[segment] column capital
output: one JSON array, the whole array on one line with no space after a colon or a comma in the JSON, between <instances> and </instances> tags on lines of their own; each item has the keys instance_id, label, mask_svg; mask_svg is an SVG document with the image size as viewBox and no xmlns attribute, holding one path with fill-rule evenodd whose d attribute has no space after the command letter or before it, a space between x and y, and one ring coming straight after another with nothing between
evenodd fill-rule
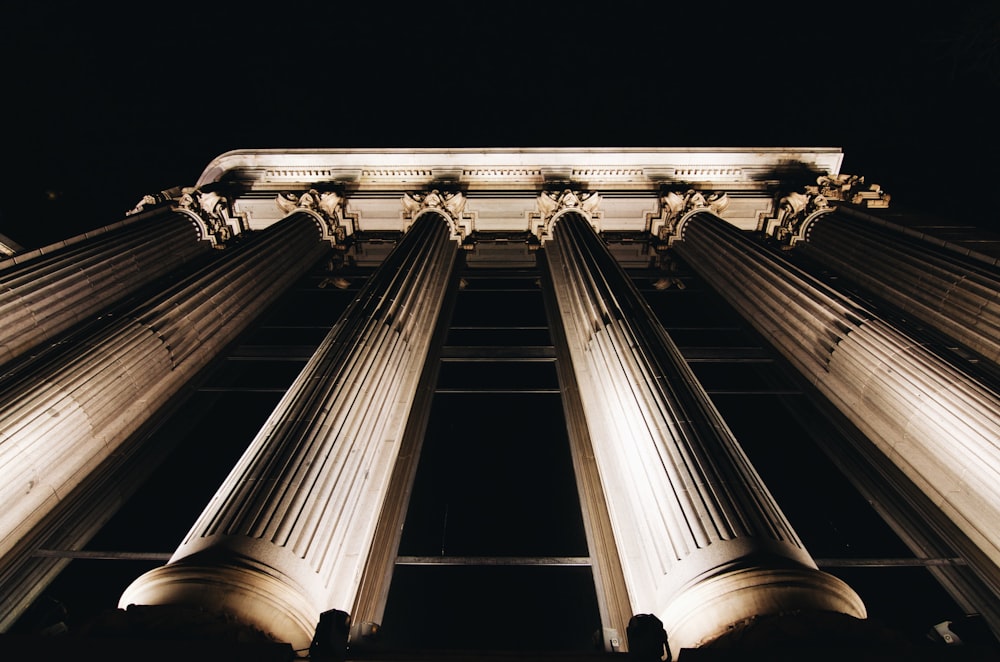
<instances>
[{"instance_id":1,"label":"column capital","mask_svg":"<svg viewBox=\"0 0 1000 662\"><path fill-rule=\"evenodd\" d=\"M600 222L603 217L603 212L599 210L601 199L598 192L566 187L558 190L546 190L541 192L536 199L537 211L529 213L530 225L531 232L543 243L552 238L552 229L557 218L567 212L575 212L586 218L596 231L600 232Z\"/></svg>"},{"instance_id":2,"label":"column capital","mask_svg":"<svg viewBox=\"0 0 1000 662\"><path fill-rule=\"evenodd\" d=\"M841 174L839 175L818 175L815 185L804 186L801 191L790 192L779 198L774 218L765 219L763 229L765 233L790 246L805 238L809 226L816 218L835 209L839 203L848 203L869 208L887 208L891 196L883 191L878 184L865 185L864 176Z\"/></svg>"},{"instance_id":3,"label":"column capital","mask_svg":"<svg viewBox=\"0 0 1000 662\"><path fill-rule=\"evenodd\" d=\"M728 195L724 192L714 192L707 194L694 189L688 189L682 193L675 190L662 190L659 197L659 215L649 217L649 231L657 239L670 242L679 237L683 219L691 212L708 210L720 215L727 209L730 203Z\"/></svg>"},{"instance_id":4,"label":"column capital","mask_svg":"<svg viewBox=\"0 0 1000 662\"><path fill-rule=\"evenodd\" d=\"M407 230L420 215L429 211L436 211L447 219L451 227L452 234L451 238L461 241L468 237L474 229L475 214L465 212L466 198L463 192L450 188L433 188L423 191L405 192L401 200L403 207L404 230Z\"/></svg>"},{"instance_id":5,"label":"column capital","mask_svg":"<svg viewBox=\"0 0 1000 662\"><path fill-rule=\"evenodd\" d=\"M221 248L235 236L246 232L249 228L246 215L234 212L229 196L219 187L206 186L201 188L187 187L179 189L179 194L171 200L177 210L188 213L197 223L204 239L210 241L214 247ZM151 198L155 205L158 196L146 196L139 204L136 209L144 208L147 198Z\"/></svg>"},{"instance_id":6,"label":"column capital","mask_svg":"<svg viewBox=\"0 0 1000 662\"><path fill-rule=\"evenodd\" d=\"M324 241L328 241L334 245L343 244L349 234L352 234L352 225L345 222L346 214L345 210L346 198L342 192L338 190L330 189L321 191L314 188L302 193L289 191L281 193L275 199L276 206L282 211L287 214L297 211L306 211L312 214L319 224Z\"/></svg>"}]
</instances>

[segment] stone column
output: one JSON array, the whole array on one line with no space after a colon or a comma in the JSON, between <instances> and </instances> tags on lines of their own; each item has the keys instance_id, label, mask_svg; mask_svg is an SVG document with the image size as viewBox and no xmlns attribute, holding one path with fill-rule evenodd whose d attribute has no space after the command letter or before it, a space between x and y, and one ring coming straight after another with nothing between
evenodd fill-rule
<instances>
[{"instance_id":1,"label":"stone column","mask_svg":"<svg viewBox=\"0 0 1000 662\"><path fill-rule=\"evenodd\" d=\"M653 613L663 621L672 649L701 646L758 616L804 611L836 612L863 619L867 613L858 595L839 579L819 571L679 351L583 215L571 211L555 218L552 239L545 244L545 255L569 346L634 613Z\"/></svg>"},{"instance_id":2,"label":"stone column","mask_svg":"<svg viewBox=\"0 0 1000 662\"><path fill-rule=\"evenodd\" d=\"M849 208L839 208L835 211L815 215L804 224L794 248L820 263L847 277L992 362L1000 366L1000 269L996 260L977 255L941 241Z\"/></svg>"},{"instance_id":3,"label":"stone column","mask_svg":"<svg viewBox=\"0 0 1000 662\"><path fill-rule=\"evenodd\" d=\"M412 403L456 259L457 243L450 239L450 225L442 214L432 211L419 216L358 297L331 330L168 563L138 578L122 595L120 605L164 605L199 608L228 615L298 649L308 649L321 614L333 609L351 612Z\"/></svg>"},{"instance_id":4,"label":"stone column","mask_svg":"<svg viewBox=\"0 0 1000 662\"><path fill-rule=\"evenodd\" d=\"M0 383L0 551L0 583L25 573L23 565L37 543L59 525L60 513L73 505L73 490L87 480L89 490L104 476L148 420L175 398L188 383L260 313L301 276L330 248L322 242L319 224L311 213L296 213L255 236L245 244L220 254L215 260L155 298L126 313L99 332L27 371L19 371ZM1 625L18 609L19 597L7 593L0 616ZM95 510L86 516L89 523L108 517L110 513ZM75 529L89 531L93 528L74 521Z\"/></svg>"},{"instance_id":5,"label":"stone column","mask_svg":"<svg viewBox=\"0 0 1000 662\"><path fill-rule=\"evenodd\" d=\"M40 249L21 254L0 262L0 365L14 359L76 324L100 314L105 308L190 260L211 250L211 243L204 238L194 214L170 210L160 210L138 219L129 220Z\"/></svg>"},{"instance_id":6,"label":"stone column","mask_svg":"<svg viewBox=\"0 0 1000 662\"><path fill-rule=\"evenodd\" d=\"M673 249L749 321L780 352L891 461L986 555L981 561L966 559L988 583L1000 589L1000 394L952 366L897 329L793 265L710 212L695 212L682 219Z\"/></svg>"}]
</instances>

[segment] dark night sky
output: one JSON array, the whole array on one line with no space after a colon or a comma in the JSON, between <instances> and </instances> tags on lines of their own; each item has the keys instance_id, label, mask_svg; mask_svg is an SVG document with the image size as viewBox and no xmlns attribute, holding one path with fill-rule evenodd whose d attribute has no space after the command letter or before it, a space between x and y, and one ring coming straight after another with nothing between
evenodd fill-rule
<instances>
[{"instance_id":1,"label":"dark night sky","mask_svg":"<svg viewBox=\"0 0 1000 662\"><path fill-rule=\"evenodd\" d=\"M211 158L230 149L276 147L674 146L840 146L846 151L844 171L862 174L891 193L896 204L979 212L983 189L997 179L997 94L1000 89L1000 10L995 2L910 3L905 11L869 4L862 9L828 3L777 10L761 3L693 3L686 9L671 3L411 3L299 3L194 5L146 3L123 8L81 3L6 2L0 22L0 63L5 89L0 231L26 244L115 221L145 193L194 182ZM995 218L979 215L976 224L996 225Z\"/></svg>"}]
</instances>

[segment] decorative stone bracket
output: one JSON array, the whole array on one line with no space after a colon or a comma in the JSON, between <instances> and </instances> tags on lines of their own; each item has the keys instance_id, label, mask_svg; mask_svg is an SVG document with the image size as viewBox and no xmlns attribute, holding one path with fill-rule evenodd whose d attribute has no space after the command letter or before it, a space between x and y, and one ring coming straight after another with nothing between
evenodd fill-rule
<instances>
[{"instance_id":1,"label":"decorative stone bracket","mask_svg":"<svg viewBox=\"0 0 1000 662\"><path fill-rule=\"evenodd\" d=\"M698 210L708 210L720 216L728 207L730 203L727 193L722 192L713 192L706 197L702 192L690 188L682 194L675 191L670 191L660 194L660 210L658 216L649 216L649 231L653 236L662 241L671 241L678 236L682 219L690 212Z\"/></svg>"},{"instance_id":2,"label":"decorative stone bracket","mask_svg":"<svg viewBox=\"0 0 1000 662\"><path fill-rule=\"evenodd\" d=\"M891 197L877 185L865 185L864 178L856 175L819 175L816 185L805 186L802 192L792 192L779 199L775 216L765 220L763 231L779 241L792 246L804 237L806 229L814 219L835 209L836 205L830 203L845 202L870 208L887 208Z\"/></svg>"},{"instance_id":3,"label":"decorative stone bracket","mask_svg":"<svg viewBox=\"0 0 1000 662\"><path fill-rule=\"evenodd\" d=\"M404 222L404 231L423 213L429 210L437 211L447 218L451 226L451 238L461 241L465 240L474 230L476 213L465 213L466 197L461 191L432 189L427 191L403 193L402 201L403 209L402 218Z\"/></svg>"},{"instance_id":4,"label":"decorative stone bracket","mask_svg":"<svg viewBox=\"0 0 1000 662\"><path fill-rule=\"evenodd\" d=\"M345 198L337 191L329 190L321 192L315 189L311 189L303 193L288 192L280 193L276 199L276 206L286 214L304 210L311 212L317 218L323 234L323 238L334 245L342 245L346 239L348 235L352 234L352 224L345 222Z\"/></svg>"},{"instance_id":5,"label":"decorative stone bracket","mask_svg":"<svg viewBox=\"0 0 1000 662\"><path fill-rule=\"evenodd\" d=\"M553 222L558 216L567 211L575 211L586 217L596 231L600 233L600 223L603 218L603 212L598 210L601 201L598 192L575 190L567 188L560 191L542 191L536 200L538 211L528 213L529 229L543 243L552 237Z\"/></svg>"}]
</instances>

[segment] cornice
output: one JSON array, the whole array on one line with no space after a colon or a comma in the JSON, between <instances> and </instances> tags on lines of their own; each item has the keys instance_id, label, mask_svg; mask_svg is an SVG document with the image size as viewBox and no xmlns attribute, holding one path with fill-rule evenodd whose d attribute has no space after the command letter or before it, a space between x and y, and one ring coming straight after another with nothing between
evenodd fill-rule
<instances>
[{"instance_id":1,"label":"cornice","mask_svg":"<svg viewBox=\"0 0 1000 662\"><path fill-rule=\"evenodd\" d=\"M275 189L309 185L319 182L336 182L363 189L376 190L387 187L421 187L444 181L466 188L539 189L550 182L573 181L592 188L651 189L666 183L725 184L742 188L762 188L780 178L780 173L805 168L827 174L838 174L843 160L842 149L829 147L797 148L590 148L388 149L243 149L220 154L204 170L196 186L221 181L238 182L248 189Z\"/></svg>"}]
</instances>

